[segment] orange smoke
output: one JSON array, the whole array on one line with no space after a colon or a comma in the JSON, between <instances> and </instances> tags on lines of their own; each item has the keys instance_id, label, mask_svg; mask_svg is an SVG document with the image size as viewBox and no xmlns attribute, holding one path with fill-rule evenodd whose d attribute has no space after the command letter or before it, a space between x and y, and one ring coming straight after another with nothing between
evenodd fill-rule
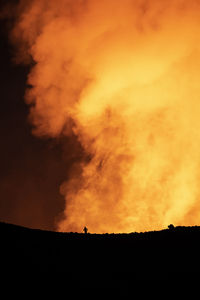
<instances>
[{"instance_id":1,"label":"orange smoke","mask_svg":"<svg viewBox=\"0 0 200 300\"><path fill-rule=\"evenodd\" d=\"M62 184L61 191L66 200L65 219L58 224L59 231L81 231L86 224L90 232L126 232L159 229L171 223L178 225L190 225L199 224L200 218L199 202L200 160L200 32L200 0L172 0L168 1L152 0L36 0L20 2L17 11L18 15L15 27L12 32L12 38L19 47L17 59L22 62L32 59L35 63L28 77L29 88L26 94L26 100L30 107L30 117L34 126L34 133L39 136L58 137L61 133L66 135L75 134L91 160L81 164L82 171L79 175L74 171L70 179Z\"/></svg>"}]
</instances>

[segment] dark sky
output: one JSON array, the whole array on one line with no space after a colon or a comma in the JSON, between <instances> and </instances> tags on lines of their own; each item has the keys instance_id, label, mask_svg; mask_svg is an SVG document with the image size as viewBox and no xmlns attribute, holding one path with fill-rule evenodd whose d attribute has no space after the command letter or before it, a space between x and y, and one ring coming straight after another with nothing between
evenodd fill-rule
<instances>
[{"instance_id":1,"label":"dark sky","mask_svg":"<svg viewBox=\"0 0 200 300\"><path fill-rule=\"evenodd\" d=\"M61 138L57 141L43 140L33 136L31 132L31 125L27 122L28 112L28 108L24 101L24 96L28 71L28 67L14 65L11 59L13 48L9 43L7 26L5 26L5 21L1 20L0 27L0 95L1 99L0 120L0 134L1 138L0 157L0 221L8 222L34 228L48 229L51 230L55 229L55 220L61 216L64 209L64 199L59 193L60 184L66 179L72 164L78 157L74 154L74 148L80 148L75 138Z\"/></svg>"}]
</instances>

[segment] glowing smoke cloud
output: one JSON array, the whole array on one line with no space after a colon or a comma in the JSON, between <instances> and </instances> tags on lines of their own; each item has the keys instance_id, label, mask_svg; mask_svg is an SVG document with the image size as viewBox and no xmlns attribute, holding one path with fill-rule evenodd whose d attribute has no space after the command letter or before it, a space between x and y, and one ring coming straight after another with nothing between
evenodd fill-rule
<instances>
[{"instance_id":1,"label":"glowing smoke cloud","mask_svg":"<svg viewBox=\"0 0 200 300\"><path fill-rule=\"evenodd\" d=\"M18 15L11 39L18 45L17 61L28 62L31 57L35 63L28 77L28 84L32 86L26 93L26 100L30 105L30 116L36 135L56 137L62 134L76 134L90 160L80 165L82 171L79 175L74 171L70 179L62 184L61 191L66 199L65 219L58 224L59 231L81 231L85 224L91 232L118 232L141 231L162 228L170 223L190 225L199 223L200 135L200 1L175 0L167 1L154 0L150 1L134 0L47 0L20 1L17 10Z\"/></svg>"}]
</instances>

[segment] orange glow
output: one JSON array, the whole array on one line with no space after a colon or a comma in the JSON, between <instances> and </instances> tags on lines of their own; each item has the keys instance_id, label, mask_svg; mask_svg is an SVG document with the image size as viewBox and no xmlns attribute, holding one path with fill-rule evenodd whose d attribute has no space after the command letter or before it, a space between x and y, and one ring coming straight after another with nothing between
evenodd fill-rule
<instances>
[{"instance_id":1,"label":"orange glow","mask_svg":"<svg viewBox=\"0 0 200 300\"><path fill-rule=\"evenodd\" d=\"M81 175L73 171L70 179L62 184L61 191L66 200L65 219L58 224L58 229L62 231L81 231L86 224L90 232L127 232L160 229L171 223L178 225L199 225L200 219L199 201L200 157L200 0L170 0L166 1L154 0L62 0L58 1L33 0L22 1L18 8L18 17L11 37L19 46L18 61L26 61L29 54L36 63L29 74L28 83L33 87L26 92L26 101L31 104L30 116L35 129L34 133L39 136L57 137L61 134L72 134L67 130L62 130L68 126L78 138L86 153L91 157L90 161L81 165L82 171Z\"/></svg>"}]
</instances>

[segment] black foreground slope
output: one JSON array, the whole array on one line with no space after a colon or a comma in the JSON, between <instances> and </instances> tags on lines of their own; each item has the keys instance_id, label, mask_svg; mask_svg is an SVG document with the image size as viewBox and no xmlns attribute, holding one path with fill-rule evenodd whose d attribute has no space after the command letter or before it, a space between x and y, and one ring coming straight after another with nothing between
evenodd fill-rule
<instances>
[{"instance_id":1,"label":"black foreground slope","mask_svg":"<svg viewBox=\"0 0 200 300\"><path fill-rule=\"evenodd\" d=\"M120 234L104 234L102 235L94 234L61 233L30 229L5 223L0 223L1 245L1 274L8 271L12 275L19 275L19 273L29 276L29 274L42 274L54 277L59 276L66 278L66 283L70 285L74 283L78 283L83 285L89 282L94 285L103 284L122 283L127 284L136 280L163 280L177 278L190 278L193 276L198 277L200 273L200 227L177 227L160 231L142 233Z\"/></svg>"}]
</instances>

